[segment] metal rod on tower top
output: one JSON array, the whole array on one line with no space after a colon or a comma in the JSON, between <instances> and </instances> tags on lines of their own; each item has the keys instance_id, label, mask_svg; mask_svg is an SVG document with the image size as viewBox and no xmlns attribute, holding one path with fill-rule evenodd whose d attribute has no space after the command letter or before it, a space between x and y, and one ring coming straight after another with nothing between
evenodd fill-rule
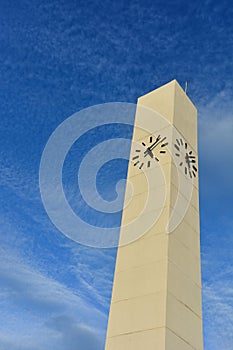
<instances>
[{"instance_id":1,"label":"metal rod on tower top","mask_svg":"<svg viewBox=\"0 0 233 350\"><path fill-rule=\"evenodd\" d=\"M186 80L185 85L185 92L187 95L188 84L188 80Z\"/></svg>"}]
</instances>

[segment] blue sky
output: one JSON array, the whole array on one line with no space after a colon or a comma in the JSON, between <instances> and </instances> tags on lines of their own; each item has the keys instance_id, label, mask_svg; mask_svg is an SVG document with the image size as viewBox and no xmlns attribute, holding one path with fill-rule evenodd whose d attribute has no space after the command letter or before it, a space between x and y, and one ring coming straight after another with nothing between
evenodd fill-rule
<instances>
[{"instance_id":1,"label":"blue sky","mask_svg":"<svg viewBox=\"0 0 233 350\"><path fill-rule=\"evenodd\" d=\"M143 0L125 1L86 1L2 0L0 4L1 77L0 92L1 116L1 153L0 176L1 181L0 234L1 245L0 264L0 350L42 350L55 348L59 350L103 350L115 260L116 250L88 248L70 240L60 233L49 220L41 202L38 179L40 159L47 140L56 127L70 115L86 107L96 104L119 101L135 103L138 97L175 78L184 86L185 80L189 81L188 93L199 111L200 188L203 297L204 338L206 350L231 350L233 342L233 218L232 213L233 191L232 179L233 169L233 85L232 81L233 71L233 7L228 0L180 1ZM112 182L125 174L127 164L124 162L107 187L100 187L100 191L110 200L113 192ZM67 192L72 191L72 183L67 182ZM124 130L124 136L130 137L130 130ZM75 160L71 157L69 173ZM106 168L104 180L111 170Z\"/></svg>"}]
</instances>

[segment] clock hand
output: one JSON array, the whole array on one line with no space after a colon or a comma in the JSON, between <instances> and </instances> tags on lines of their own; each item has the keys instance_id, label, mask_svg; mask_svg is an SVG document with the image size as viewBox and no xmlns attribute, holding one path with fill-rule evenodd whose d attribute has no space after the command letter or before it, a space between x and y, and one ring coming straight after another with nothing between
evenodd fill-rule
<instances>
[{"instance_id":1,"label":"clock hand","mask_svg":"<svg viewBox=\"0 0 233 350\"><path fill-rule=\"evenodd\" d=\"M164 138L160 140L160 138L157 143L155 142L150 148L151 151L159 144L165 140L166 138L165 136Z\"/></svg>"},{"instance_id":2,"label":"clock hand","mask_svg":"<svg viewBox=\"0 0 233 350\"><path fill-rule=\"evenodd\" d=\"M151 158L153 158L153 154L149 148L147 148L147 149L144 153L144 157L145 157L149 154Z\"/></svg>"},{"instance_id":3,"label":"clock hand","mask_svg":"<svg viewBox=\"0 0 233 350\"><path fill-rule=\"evenodd\" d=\"M191 156L186 153L186 157L184 158L186 158L186 162L189 163L196 163L195 156Z\"/></svg>"},{"instance_id":4,"label":"clock hand","mask_svg":"<svg viewBox=\"0 0 233 350\"><path fill-rule=\"evenodd\" d=\"M160 139L161 137L159 134L157 138L155 141L149 148L151 150L152 150Z\"/></svg>"},{"instance_id":5,"label":"clock hand","mask_svg":"<svg viewBox=\"0 0 233 350\"><path fill-rule=\"evenodd\" d=\"M149 155L150 153L151 158L153 158L153 155L152 150L156 147L166 139L166 138L165 136L162 140L161 137L160 135L159 135L154 143L149 147L147 149L144 153L144 157L146 157L148 153ZM156 156L155 159L157 159Z\"/></svg>"},{"instance_id":6,"label":"clock hand","mask_svg":"<svg viewBox=\"0 0 233 350\"><path fill-rule=\"evenodd\" d=\"M190 167L190 163L192 162L189 157L188 153L186 153L185 159L188 166L189 169Z\"/></svg>"},{"instance_id":7,"label":"clock hand","mask_svg":"<svg viewBox=\"0 0 233 350\"><path fill-rule=\"evenodd\" d=\"M147 156L147 154L151 154L150 155L153 159L153 155L151 151L152 151L152 150L160 139L161 137L159 134L158 136L154 143L149 147L148 147L144 153L144 156Z\"/></svg>"}]
</instances>

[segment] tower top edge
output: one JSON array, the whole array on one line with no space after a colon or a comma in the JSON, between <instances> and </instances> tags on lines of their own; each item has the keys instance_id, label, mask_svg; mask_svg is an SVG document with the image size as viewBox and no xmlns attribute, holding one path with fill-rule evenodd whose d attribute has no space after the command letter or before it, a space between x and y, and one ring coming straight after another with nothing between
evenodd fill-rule
<instances>
[{"instance_id":1,"label":"tower top edge","mask_svg":"<svg viewBox=\"0 0 233 350\"><path fill-rule=\"evenodd\" d=\"M163 91L165 93L169 91L171 94L171 90L175 96L175 90L179 90L188 101L192 104L195 109L197 109L196 107L190 98L175 78L167 83L139 97L138 100L139 102L143 99Z\"/></svg>"}]
</instances>

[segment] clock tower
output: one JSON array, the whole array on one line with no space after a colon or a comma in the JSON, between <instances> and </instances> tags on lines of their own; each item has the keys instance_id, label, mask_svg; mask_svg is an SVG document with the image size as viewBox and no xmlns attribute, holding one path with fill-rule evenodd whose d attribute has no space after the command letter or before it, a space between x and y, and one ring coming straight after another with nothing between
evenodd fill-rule
<instances>
[{"instance_id":1,"label":"clock tower","mask_svg":"<svg viewBox=\"0 0 233 350\"><path fill-rule=\"evenodd\" d=\"M202 327L202 305L200 255L199 205L197 140L197 110L178 83L175 80L139 98L137 106L131 152L128 171L125 200L126 205L123 209L120 237L116 263L105 350L203 350ZM128 224L137 219L137 226ZM143 234L137 235L141 229Z\"/></svg>"}]
</instances>

